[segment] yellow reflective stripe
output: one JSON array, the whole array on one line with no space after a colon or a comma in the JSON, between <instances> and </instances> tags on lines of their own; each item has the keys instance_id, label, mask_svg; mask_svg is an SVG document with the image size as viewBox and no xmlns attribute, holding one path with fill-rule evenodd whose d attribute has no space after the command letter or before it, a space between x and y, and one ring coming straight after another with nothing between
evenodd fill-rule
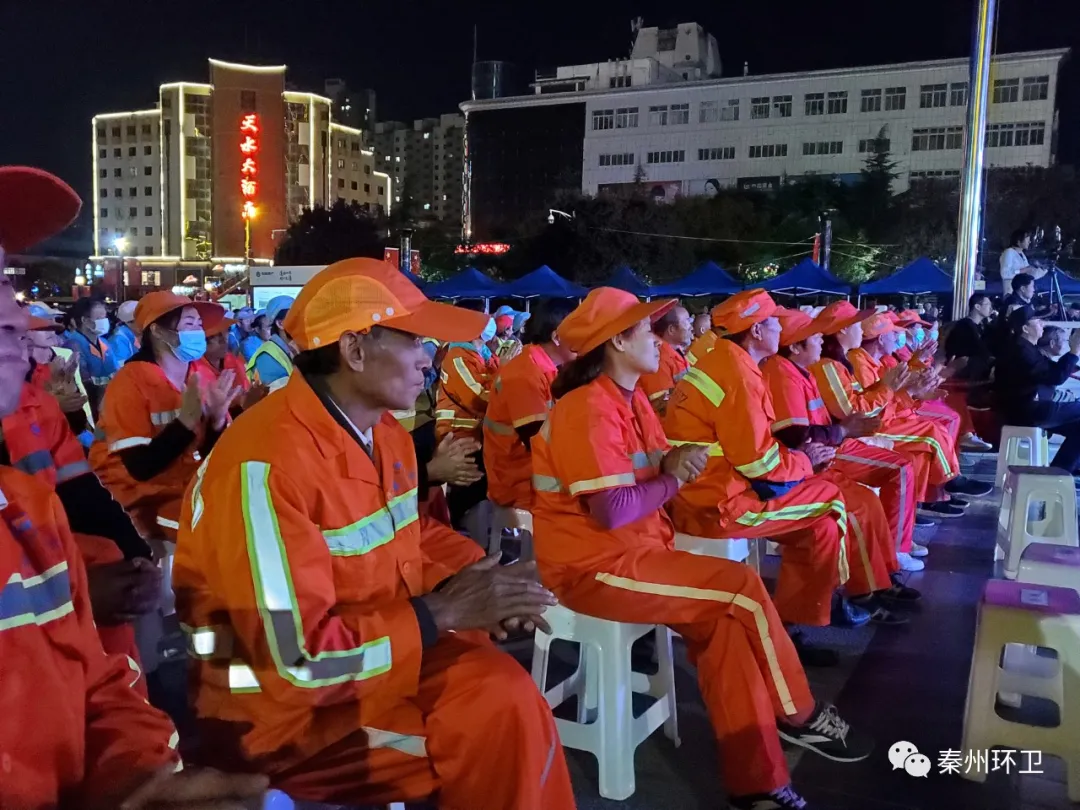
<instances>
[{"instance_id":1,"label":"yellow reflective stripe","mask_svg":"<svg viewBox=\"0 0 1080 810\"><path fill-rule=\"evenodd\" d=\"M513 421L512 424L514 428L522 427L536 422L545 420L548 414L545 411L544 413L534 414L522 417Z\"/></svg>"},{"instance_id":2,"label":"yellow reflective stripe","mask_svg":"<svg viewBox=\"0 0 1080 810\"><path fill-rule=\"evenodd\" d=\"M877 583L873 572L873 568L870 562L865 536L857 517L854 513L849 513L848 519L852 527L856 540L862 565L872 593L883 588L883 584Z\"/></svg>"},{"instance_id":3,"label":"yellow reflective stripe","mask_svg":"<svg viewBox=\"0 0 1080 810\"><path fill-rule=\"evenodd\" d=\"M362 730L367 734L367 746L372 749L381 748L389 748L416 757L427 757L426 744L426 738L418 735L411 735L378 729L372 727L362 726Z\"/></svg>"},{"instance_id":4,"label":"yellow reflective stripe","mask_svg":"<svg viewBox=\"0 0 1080 810\"><path fill-rule=\"evenodd\" d=\"M180 414L180 409L160 412L152 412L150 415L151 423L156 426L162 426L167 425L178 418Z\"/></svg>"},{"instance_id":5,"label":"yellow reflective stripe","mask_svg":"<svg viewBox=\"0 0 1080 810\"><path fill-rule=\"evenodd\" d=\"M931 446L943 471L948 475L955 475L957 471L953 469L940 443L935 439L931 437L897 435L891 434L879 433L875 435L901 443L925 443Z\"/></svg>"},{"instance_id":6,"label":"yellow reflective stripe","mask_svg":"<svg viewBox=\"0 0 1080 810\"><path fill-rule=\"evenodd\" d=\"M494 420L486 416L483 421L484 427L499 435L514 435L514 428Z\"/></svg>"},{"instance_id":7,"label":"yellow reflective stripe","mask_svg":"<svg viewBox=\"0 0 1080 810\"><path fill-rule=\"evenodd\" d=\"M845 584L850 575L846 552L847 512L844 502L835 500L828 502L819 502L789 506L778 510L761 512L746 512L735 521L744 526L758 526L770 521L794 521L806 518L823 516L831 511L836 513L838 527L840 531L839 554L839 584Z\"/></svg>"},{"instance_id":8,"label":"yellow reflective stripe","mask_svg":"<svg viewBox=\"0 0 1080 810\"><path fill-rule=\"evenodd\" d=\"M478 397L483 397L485 394L483 387L475 379L461 357L455 357L453 363L454 367L467 387Z\"/></svg>"},{"instance_id":9,"label":"yellow reflective stripe","mask_svg":"<svg viewBox=\"0 0 1080 810\"><path fill-rule=\"evenodd\" d=\"M686 358L691 366L695 365L697 361L697 357L695 356L693 352L688 351L686 357Z\"/></svg>"},{"instance_id":10,"label":"yellow reflective stripe","mask_svg":"<svg viewBox=\"0 0 1080 810\"><path fill-rule=\"evenodd\" d=\"M550 492L554 493L561 492L563 488L561 482L555 477L537 474L532 474L532 485L534 490L538 492Z\"/></svg>"},{"instance_id":11,"label":"yellow reflective stripe","mask_svg":"<svg viewBox=\"0 0 1080 810\"><path fill-rule=\"evenodd\" d=\"M453 419L456 413L454 410L437 410L435 413L435 418L438 420Z\"/></svg>"},{"instance_id":12,"label":"yellow reflective stripe","mask_svg":"<svg viewBox=\"0 0 1080 810\"><path fill-rule=\"evenodd\" d=\"M845 416L850 415L853 411L853 407L848 397L837 372L832 362L826 362L823 366L823 371L830 389L842 412Z\"/></svg>"},{"instance_id":13,"label":"yellow reflective stripe","mask_svg":"<svg viewBox=\"0 0 1080 810\"><path fill-rule=\"evenodd\" d=\"M648 401L652 402L667 396L669 395L672 389L664 389L653 394L648 397Z\"/></svg>"},{"instance_id":14,"label":"yellow reflective stripe","mask_svg":"<svg viewBox=\"0 0 1080 810\"><path fill-rule=\"evenodd\" d=\"M773 423L771 430L775 433L787 427L796 425L803 426L809 426L809 419L802 417L793 417L787 419L779 420Z\"/></svg>"},{"instance_id":15,"label":"yellow reflective stripe","mask_svg":"<svg viewBox=\"0 0 1080 810\"><path fill-rule=\"evenodd\" d=\"M674 447L683 446L693 446L708 447L708 457L723 457L724 455L722 448L718 442L704 442L677 440L668 438L668 442Z\"/></svg>"},{"instance_id":16,"label":"yellow reflective stripe","mask_svg":"<svg viewBox=\"0 0 1080 810\"><path fill-rule=\"evenodd\" d=\"M791 693L783 674L769 630L768 619L761 604L741 594L717 590L639 581L602 572L595 575L597 581L615 588L653 595L719 602L735 606L749 612L753 619L779 699L786 714L793 715L797 712Z\"/></svg>"},{"instance_id":17,"label":"yellow reflective stripe","mask_svg":"<svg viewBox=\"0 0 1080 810\"><path fill-rule=\"evenodd\" d=\"M687 372L683 379L701 393L705 398L711 402L714 407L718 407L722 402L725 396L723 389L710 377L702 371L695 368L690 368Z\"/></svg>"},{"instance_id":18,"label":"yellow reflective stripe","mask_svg":"<svg viewBox=\"0 0 1080 810\"><path fill-rule=\"evenodd\" d=\"M636 484L636 479L633 473L620 474L604 476L572 483L567 487L569 494L576 495L586 492L591 492L623 486L630 486Z\"/></svg>"},{"instance_id":19,"label":"yellow reflective stripe","mask_svg":"<svg viewBox=\"0 0 1080 810\"><path fill-rule=\"evenodd\" d=\"M746 477L753 478L759 478L767 474L779 466L780 460L780 447L778 443L774 442L771 448L759 459L753 462L742 465L736 465L735 469Z\"/></svg>"}]
</instances>

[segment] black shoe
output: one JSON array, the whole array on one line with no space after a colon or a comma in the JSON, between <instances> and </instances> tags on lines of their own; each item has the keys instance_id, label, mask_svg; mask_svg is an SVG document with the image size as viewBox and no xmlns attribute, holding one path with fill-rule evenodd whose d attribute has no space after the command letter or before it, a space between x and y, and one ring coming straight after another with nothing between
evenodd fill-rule
<instances>
[{"instance_id":1,"label":"black shoe","mask_svg":"<svg viewBox=\"0 0 1080 810\"><path fill-rule=\"evenodd\" d=\"M840 659L839 654L834 650L815 646L806 641L804 634L800 631L789 631L790 637L800 661L804 666L821 668L837 666Z\"/></svg>"},{"instance_id":2,"label":"black shoe","mask_svg":"<svg viewBox=\"0 0 1080 810\"><path fill-rule=\"evenodd\" d=\"M847 723L839 717L836 707L831 704L818 702L814 713L805 725L797 726L778 721L778 733L782 740L814 752L830 760L837 762L855 762L867 759L873 748L873 742L869 737L852 731Z\"/></svg>"},{"instance_id":3,"label":"black shoe","mask_svg":"<svg viewBox=\"0 0 1080 810\"><path fill-rule=\"evenodd\" d=\"M960 509L966 509L970 505L970 501L954 496L956 495L950 495L949 500L945 502Z\"/></svg>"},{"instance_id":4,"label":"black shoe","mask_svg":"<svg viewBox=\"0 0 1080 810\"><path fill-rule=\"evenodd\" d=\"M870 611L856 605L852 601L840 596L835 596L833 602L830 621L830 627L847 628L855 628L863 626L870 621Z\"/></svg>"},{"instance_id":5,"label":"black shoe","mask_svg":"<svg viewBox=\"0 0 1080 810\"><path fill-rule=\"evenodd\" d=\"M893 574L891 578L891 587L876 593L877 598L891 608L911 607L922 599L922 595L919 590L904 585L897 574Z\"/></svg>"},{"instance_id":6,"label":"black shoe","mask_svg":"<svg viewBox=\"0 0 1080 810\"><path fill-rule=\"evenodd\" d=\"M917 514L914 519L914 527L924 529L936 526L938 522L924 515L919 515Z\"/></svg>"},{"instance_id":7,"label":"black shoe","mask_svg":"<svg viewBox=\"0 0 1080 810\"><path fill-rule=\"evenodd\" d=\"M945 485L945 491L951 494L966 495L973 497L980 497L988 495L993 492L993 484L980 482L962 476L958 476Z\"/></svg>"},{"instance_id":8,"label":"black shoe","mask_svg":"<svg viewBox=\"0 0 1080 810\"><path fill-rule=\"evenodd\" d=\"M919 504L918 508L919 512L925 515L940 518L958 518L964 516L964 510L947 502L938 502L936 503L925 503Z\"/></svg>"},{"instance_id":9,"label":"black shoe","mask_svg":"<svg viewBox=\"0 0 1080 810\"><path fill-rule=\"evenodd\" d=\"M733 810L810 810L810 805L788 785L768 793L728 797L729 807Z\"/></svg>"},{"instance_id":10,"label":"black shoe","mask_svg":"<svg viewBox=\"0 0 1080 810\"><path fill-rule=\"evenodd\" d=\"M870 623L879 626L899 626L909 624L910 618L893 612L883 604L876 594L864 596L851 598L852 602L870 613Z\"/></svg>"}]
</instances>

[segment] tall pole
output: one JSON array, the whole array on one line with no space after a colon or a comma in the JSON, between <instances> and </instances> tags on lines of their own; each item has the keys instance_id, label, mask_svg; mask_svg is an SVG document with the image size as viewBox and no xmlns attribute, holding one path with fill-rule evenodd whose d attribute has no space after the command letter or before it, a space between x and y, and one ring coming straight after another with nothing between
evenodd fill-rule
<instances>
[{"instance_id":1,"label":"tall pole","mask_svg":"<svg viewBox=\"0 0 1080 810\"><path fill-rule=\"evenodd\" d=\"M954 274L953 320L958 320L966 316L968 300L974 289L976 265L981 233L984 151L994 25L997 0L976 0L973 28L964 164L962 172L956 260Z\"/></svg>"}]
</instances>

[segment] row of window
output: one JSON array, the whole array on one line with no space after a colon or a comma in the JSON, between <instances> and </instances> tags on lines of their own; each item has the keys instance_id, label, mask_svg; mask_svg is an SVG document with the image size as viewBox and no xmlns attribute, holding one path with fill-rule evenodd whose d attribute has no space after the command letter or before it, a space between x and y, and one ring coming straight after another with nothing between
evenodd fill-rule
<instances>
[{"instance_id":1,"label":"row of window","mask_svg":"<svg viewBox=\"0 0 1080 810\"><path fill-rule=\"evenodd\" d=\"M120 139L123 132L129 140L140 136L145 137L153 137L155 128L152 124L142 124L141 126L133 124L128 124L125 128L120 125L113 125L111 128L111 137L115 139ZM104 139L108 131L106 125L98 125L96 130L98 139Z\"/></svg>"},{"instance_id":2,"label":"row of window","mask_svg":"<svg viewBox=\"0 0 1080 810\"><path fill-rule=\"evenodd\" d=\"M153 147L150 145L143 145L143 156L151 156L153 153ZM128 148L127 157L136 157L138 148L133 146ZM106 159L108 154L108 149L102 148L98 151L99 159ZM122 149L118 147L113 149L113 158L122 158Z\"/></svg>"},{"instance_id":3,"label":"row of window","mask_svg":"<svg viewBox=\"0 0 1080 810\"><path fill-rule=\"evenodd\" d=\"M1045 144L1045 122L1022 122L1020 123L991 124L986 127L985 147L1002 147L1040 145ZM962 126L915 129L912 133L912 151L927 151L957 149L963 148L963 127Z\"/></svg>"},{"instance_id":4,"label":"row of window","mask_svg":"<svg viewBox=\"0 0 1080 810\"><path fill-rule=\"evenodd\" d=\"M127 215L130 219L138 216L138 211L137 207L129 207ZM109 208L102 207L100 210L100 217L104 219L109 217ZM120 219L125 218L123 209L117 208L115 211L115 218ZM153 216L153 208L149 206L144 208L144 216ZM147 236L153 235L151 228L147 227Z\"/></svg>"},{"instance_id":5,"label":"row of window","mask_svg":"<svg viewBox=\"0 0 1080 810\"><path fill-rule=\"evenodd\" d=\"M921 170L909 172L909 178L911 181L922 180L929 180L945 178L948 179L959 178L960 174L960 170Z\"/></svg>"},{"instance_id":6,"label":"row of window","mask_svg":"<svg viewBox=\"0 0 1080 810\"><path fill-rule=\"evenodd\" d=\"M351 153L358 154L361 150L359 141L352 140L347 143ZM344 150L346 147L346 140L341 138L336 140L337 149ZM427 135L425 132L425 138Z\"/></svg>"},{"instance_id":7,"label":"row of window","mask_svg":"<svg viewBox=\"0 0 1080 810\"><path fill-rule=\"evenodd\" d=\"M116 198L124 198L123 188L118 187L114 189L112 196ZM143 186L143 196L153 196L153 186ZM137 196L137 187L129 187L129 192L127 196L133 198ZM108 188L100 188L100 196L102 199L109 197Z\"/></svg>"},{"instance_id":8,"label":"row of window","mask_svg":"<svg viewBox=\"0 0 1080 810\"><path fill-rule=\"evenodd\" d=\"M134 177L139 176L138 166L130 166L128 169L128 175ZM113 170L113 177L118 178L123 177L123 169L118 167ZM145 176L152 176L153 170L151 166L144 166L142 173ZM106 179L108 176L108 170L103 168L99 170L99 179Z\"/></svg>"},{"instance_id":9,"label":"row of window","mask_svg":"<svg viewBox=\"0 0 1080 810\"><path fill-rule=\"evenodd\" d=\"M360 165L359 161L351 161L351 171L355 172L360 170ZM339 169L345 169L345 160L339 158L336 162L336 167ZM364 164L364 175L371 175L371 168L370 164Z\"/></svg>"},{"instance_id":10,"label":"row of window","mask_svg":"<svg viewBox=\"0 0 1080 810\"><path fill-rule=\"evenodd\" d=\"M993 92L993 103L1047 100L1049 90L1049 76L1043 76L995 80ZM919 108L929 108L967 105L968 82L921 85L919 91ZM860 113L906 110L907 87L891 87L860 90ZM804 93L804 115L809 116L847 114L849 91ZM593 131L637 127L639 122L639 107L626 107L592 111L592 127ZM793 113L793 97L789 95L750 97L750 119L789 118ZM740 99L729 99L723 105L717 100L700 101L698 111L699 124L739 120ZM649 126L686 125L690 119L690 104L649 106Z\"/></svg>"},{"instance_id":11,"label":"row of window","mask_svg":"<svg viewBox=\"0 0 1080 810\"><path fill-rule=\"evenodd\" d=\"M823 141L819 142L804 142L802 145L802 153L804 156L841 154L843 150L843 141Z\"/></svg>"},{"instance_id":12,"label":"row of window","mask_svg":"<svg viewBox=\"0 0 1080 810\"><path fill-rule=\"evenodd\" d=\"M599 167L609 166L634 165L636 156L632 153L617 153L615 154L603 154L599 155Z\"/></svg>"},{"instance_id":13,"label":"row of window","mask_svg":"<svg viewBox=\"0 0 1080 810\"><path fill-rule=\"evenodd\" d=\"M345 180L342 178L337 178L337 189L345 189ZM359 185L357 181L351 181L350 186L351 190L355 191L359 190ZM366 183L363 186L363 190L365 194L371 194L370 184ZM378 193L383 194L383 187L380 185Z\"/></svg>"}]
</instances>

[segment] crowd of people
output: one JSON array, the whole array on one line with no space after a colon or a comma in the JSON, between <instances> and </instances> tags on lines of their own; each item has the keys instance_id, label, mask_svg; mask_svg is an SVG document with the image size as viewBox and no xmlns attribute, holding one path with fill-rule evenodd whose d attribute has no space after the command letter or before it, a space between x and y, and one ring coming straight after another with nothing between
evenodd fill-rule
<instances>
[{"instance_id":1,"label":"crowd of people","mask_svg":"<svg viewBox=\"0 0 1080 810\"><path fill-rule=\"evenodd\" d=\"M916 526L956 517L991 487L959 475L958 449L986 449L966 415L967 399L943 399L945 385L994 373L1009 414L1066 433L1062 454L1080 454L1080 404L1043 395L1077 365L1075 333L1062 360L1026 301L1008 311L1010 363L981 352L990 305L978 296L939 352L935 313L859 310L844 300L810 313L781 307L762 289L736 294L704 314L606 287L593 290L577 307L551 302L529 315L504 306L492 315L430 301L400 273L380 260L351 258L323 269L294 298L278 297L257 313L157 291L110 311L97 299L81 299L65 314L44 305L19 306L10 286L0 287L0 583L2 758L0 805L17 808L251 808L276 789L301 800L356 805L426 800L447 808L561 810L576 805L552 712L527 673L496 641L546 628L544 613L553 604L612 621L668 624L686 643L719 746L719 771L734 810L798 810L809 807L792 784L781 745L799 746L841 764L865 759L873 742L811 692L804 667L836 664L836 652L807 643L803 627L902 626L921 595L902 576L922 569L930 549L914 540ZM0 252L22 250L67 226L80 202L61 180L33 169L0 168ZM187 641L193 733L181 739L169 717L148 703L145 673L155 669L165 625L174 611ZM679 550L684 541L772 539L782 551L774 590L745 562ZM532 514L531 553L485 554L491 505Z\"/></svg>"}]
</instances>

